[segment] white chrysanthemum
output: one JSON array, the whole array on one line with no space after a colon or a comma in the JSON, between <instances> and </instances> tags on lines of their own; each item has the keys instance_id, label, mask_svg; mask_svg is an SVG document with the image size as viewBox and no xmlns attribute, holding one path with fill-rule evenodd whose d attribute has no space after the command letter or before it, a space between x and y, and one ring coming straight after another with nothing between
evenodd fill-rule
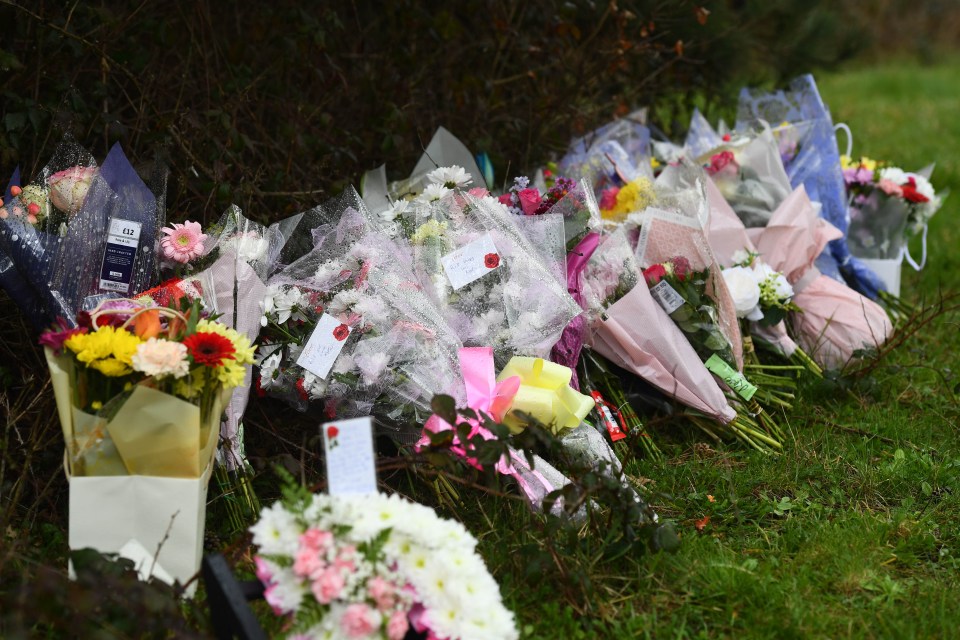
<instances>
[{"instance_id":1,"label":"white chrysanthemum","mask_svg":"<svg viewBox=\"0 0 960 640\"><path fill-rule=\"evenodd\" d=\"M270 605L283 612L292 612L297 610L307 593L307 585L289 569L281 569L272 575L270 585L266 590L264 595Z\"/></svg>"},{"instance_id":2,"label":"white chrysanthemum","mask_svg":"<svg viewBox=\"0 0 960 640\"><path fill-rule=\"evenodd\" d=\"M335 315L348 312L353 309L354 305L362 299L362 293L352 289L348 289L340 292L332 299L327 308L328 313Z\"/></svg>"},{"instance_id":3,"label":"white chrysanthemum","mask_svg":"<svg viewBox=\"0 0 960 640\"><path fill-rule=\"evenodd\" d=\"M280 349L278 349L270 355L261 359L258 365L260 369L260 384L261 388L266 389L270 388L278 384L276 380L276 373L282 361ZM268 346L267 348L273 348Z\"/></svg>"},{"instance_id":4,"label":"white chrysanthemum","mask_svg":"<svg viewBox=\"0 0 960 640\"><path fill-rule=\"evenodd\" d=\"M442 186L448 189L461 188L465 187L473 182L472 176L461 167L456 165L446 167L440 167L427 174L427 180L433 185Z\"/></svg>"},{"instance_id":5,"label":"white chrysanthemum","mask_svg":"<svg viewBox=\"0 0 960 640\"><path fill-rule=\"evenodd\" d=\"M131 359L132 368L149 376L161 377L171 375L175 378L181 378L189 373L189 363L187 359L187 347L182 343L159 339L154 337L138 345Z\"/></svg>"},{"instance_id":6,"label":"white chrysanthemum","mask_svg":"<svg viewBox=\"0 0 960 640\"><path fill-rule=\"evenodd\" d=\"M388 318L389 311L385 303L379 298L372 296L363 296L353 305L352 310L356 313L361 316L365 324L378 326L384 324Z\"/></svg>"},{"instance_id":7,"label":"white chrysanthemum","mask_svg":"<svg viewBox=\"0 0 960 640\"><path fill-rule=\"evenodd\" d=\"M763 312L759 309L760 295L760 288L754 270L741 266L737 266L721 270L727 287L733 300L735 309L738 317L753 320L763 319Z\"/></svg>"},{"instance_id":8,"label":"white chrysanthemum","mask_svg":"<svg viewBox=\"0 0 960 640\"><path fill-rule=\"evenodd\" d=\"M261 303L263 314L261 318L261 325L266 326L271 319L281 325L289 321L292 317L296 320L304 320L303 316L297 312L309 304L309 297L297 287L287 285L273 284L268 287L267 294Z\"/></svg>"},{"instance_id":9,"label":"white chrysanthemum","mask_svg":"<svg viewBox=\"0 0 960 640\"><path fill-rule=\"evenodd\" d=\"M304 380L303 387L312 401L323 397L326 391L328 384L325 380L308 371L305 370L303 378Z\"/></svg>"},{"instance_id":10,"label":"white chrysanthemum","mask_svg":"<svg viewBox=\"0 0 960 640\"><path fill-rule=\"evenodd\" d=\"M346 277L343 266L339 262L332 260L328 260L318 266L313 278L314 282L319 290L324 290L338 283L343 281Z\"/></svg>"},{"instance_id":11,"label":"white chrysanthemum","mask_svg":"<svg viewBox=\"0 0 960 640\"><path fill-rule=\"evenodd\" d=\"M343 374L352 372L356 367L353 356L343 351L337 358L332 368L332 373Z\"/></svg>"},{"instance_id":12,"label":"white chrysanthemum","mask_svg":"<svg viewBox=\"0 0 960 640\"><path fill-rule=\"evenodd\" d=\"M393 203L390 208L380 212L379 216L386 221L393 221L399 217L405 217L413 213L413 209L409 201L402 199Z\"/></svg>"},{"instance_id":13,"label":"white chrysanthemum","mask_svg":"<svg viewBox=\"0 0 960 640\"><path fill-rule=\"evenodd\" d=\"M355 355L354 360L363 377L364 384L369 385L376 385L385 371L390 361L390 356L382 352L374 352Z\"/></svg>"},{"instance_id":14,"label":"white chrysanthemum","mask_svg":"<svg viewBox=\"0 0 960 640\"><path fill-rule=\"evenodd\" d=\"M303 532L295 517L284 508L280 502L262 510L258 522L250 528L254 544L260 548L260 553L267 555L294 555L299 547L299 537Z\"/></svg>"},{"instance_id":15,"label":"white chrysanthemum","mask_svg":"<svg viewBox=\"0 0 960 640\"><path fill-rule=\"evenodd\" d=\"M908 174L900 168L894 167L885 167L880 170L880 180L888 180L898 185L902 185L908 183Z\"/></svg>"},{"instance_id":16,"label":"white chrysanthemum","mask_svg":"<svg viewBox=\"0 0 960 640\"><path fill-rule=\"evenodd\" d=\"M227 238L222 245L224 250L232 250L240 259L249 263L261 260L265 257L270 243L258 232L251 230L246 232L239 232L232 235Z\"/></svg>"},{"instance_id":17,"label":"white chrysanthemum","mask_svg":"<svg viewBox=\"0 0 960 640\"><path fill-rule=\"evenodd\" d=\"M441 184L429 184L417 198L416 201L422 203L429 203L436 202L442 199L453 191Z\"/></svg>"}]
</instances>

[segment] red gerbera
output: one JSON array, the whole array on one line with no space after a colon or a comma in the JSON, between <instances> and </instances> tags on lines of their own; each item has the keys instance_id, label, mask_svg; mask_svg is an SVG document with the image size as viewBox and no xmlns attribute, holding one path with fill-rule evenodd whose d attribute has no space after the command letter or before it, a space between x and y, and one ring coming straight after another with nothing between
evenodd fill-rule
<instances>
[{"instance_id":1,"label":"red gerbera","mask_svg":"<svg viewBox=\"0 0 960 640\"><path fill-rule=\"evenodd\" d=\"M333 331L333 336L336 340L341 341L345 340L349 335L349 327L345 324L339 324Z\"/></svg>"},{"instance_id":2,"label":"red gerbera","mask_svg":"<svg viewBox=\"0 0 960 640\"><path fill-rule=\"evenodd\" d=\"M489 253L484 256L484 264L486 268L491 269L495 268L499 265L500 261L500 256L496 253Z\"/></svg>"},{"instance_id":3,"label":"red gerbera","mask_svg":"<svg viewBox=\"0 0 960 640\"><path fill-rule=\"evenodd\" d=\"M194 361L197 364L213 367L221 366L227 360L234 360L236 350L232 342L224 336L216 333L208 332L199 332L187 337L183 341Z\"/></svg>"}]
</instances>

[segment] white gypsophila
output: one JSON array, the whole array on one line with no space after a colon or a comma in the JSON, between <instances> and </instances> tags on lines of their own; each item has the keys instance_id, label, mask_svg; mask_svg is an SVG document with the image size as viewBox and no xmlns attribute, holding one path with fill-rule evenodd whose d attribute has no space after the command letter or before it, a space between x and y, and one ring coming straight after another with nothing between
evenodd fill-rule
<instances>
[{"instance_id":1,"label":"white gypsophila","mask_svg":"<svg viewBox=\"0 0 960 640\"><path fill-rule=\"evenodd\" d=\"M327 306L327 312L333 315L337 315L350 311L359 302L362 297L361 293L353 289L347 289L337 293Z\"/></svg>"},{"instance_id":2,"label":"white gypsophila","mask_svg":"<svg viewBox=\"0 0 960 640\"><path fill-rule=\"evenodd\" d=\"M303 532L295 517L284 508L280 502L262 510L258 522L250 528L254 544L260 548L260 553L268 555L288 555L293 556L299 548L299 537Z\"/></svg>"},{"instance_id":3,"label":"white gypsophila","mask_svg":"<svg viewBox=\"0 0 960 640\"><path fill-rule=\"evenodd\" d=\"M897 185L902 185L908 183L908 173L897 167L885 167L880 170L880 180L888 180Z\"/></svg>"},{"instance_id":4,"label":"white gypsophila","mask_svg":"<svg viewBox=\"0 0 960 640\"><path fill-rule=\"evenodd\" d=\"M763 314L759 307L760 297L760 288L754 270L740 266L736 266L722 270L723 277L734 303L735 309L738 317L753 320L762 319Z\"/></svg>"},{"instance_id":5,"label":"white gypsophila","mask_svg":"<svg viewBox=\"0 0 960 640\"><path fill-rule=\"evenodd\" d=\"M429 184L416 199L417 202L422 203L429 203L436 202L442 199L452 192L452 190L440 184Z\"/></svg>"},{"instance_id":6,"label":"white gypsophila","mask_svg":"<svg viewBox=\"0 0 960 640\"><path fill-rule=\"evenodd\" d=\"M449 189L465 187L473 182L472 176L461 167L457 165L453 165L448 167L440 167L428 173L426 177L431 184L443 186Z\"/></svg>"},{"instance_id":7,"label":"white gypsophila","mask_svg":"<svg viewBox=\"0 0 960 640\"><path fill-rule=\"evenodd\" d=\"M261 260L265 257L270 243L258 232L252 230L250 231L236 233L230 236L224 241L223 246L224 250L232 250L240 259L249 263Z\"/></svg>"},{"instance_id":8,"label":"white gypsophila","mask_svg":"<svg viewBox=\"0 0 960 640\"><path fill-rule=\"evenodd\" d=\"M731 257L732 262L737 265L743 265L749 262L751 255L748 251L744 249L736 250Z\"/></svg>"}]
</instances>

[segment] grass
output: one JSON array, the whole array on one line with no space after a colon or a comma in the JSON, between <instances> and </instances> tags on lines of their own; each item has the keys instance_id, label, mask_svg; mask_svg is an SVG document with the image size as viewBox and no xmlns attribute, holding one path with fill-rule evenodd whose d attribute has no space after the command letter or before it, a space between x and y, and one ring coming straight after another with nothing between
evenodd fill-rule
<instances>
[{"instance_id":1,"label":"grass","mask_svg":"<svg viewBox=\"0 0 960 640\"><path fill-rule=\"evenodd\" d=\"M675 521L683 542L676 553L614 556L598 537L578 538L547 530L517 502L494 499L463 488L463 506L441 513L462 519L480 540L481 550L526 638L665 638L766 637L897 638L954 636L960 623L953 597L960 585L960 479L960 406L952 367L960 347L957 316L943 316L883 362L870 379L857 384L806 383L794 410L782 420L792 434L784 455L773 458L733 446L719 449L703 444L693 428L656 430L665 461L627 460L627 473L647 487L661 516ZM960 59L952 58L927 68L907 63L877 68L854 68L818 79L836 120L847 122L855 132L855 153L888 159L910 170L938 161L933 184L955 191L931 225L929 266L921 275L905 269L903 290L908 300L932 302L943 292L960 292L955 221L960 205ZM35 443L37 474L52 473L50 483L33 477L37 495L27 489L1 534L0 576L32 575L38 562L61 568L65 563L66 488L57 469L55 424L49 433L7 433L0 443L12 451L25 440ZM230 556L244 567L244 542L226 534L216 502L208 513L208 551L230 548ZM249 450L255 451L271 437L271 424L288 422L288 414L270 415L263 405L254 405L248 415ZM25 386L18 403L27 416L37 412L30 399L48 392L40 376ZM186 612L202 631L205 604L201 596ZM276 493L267 473L256 485L266 503ZM43 370L36 352L21 358L22 367ZM274 458L296 469L295 455ZM285 432L294 445L308 437ZM23 556L3 556L15 544ZM401 485L406 478L398 472L389 480ZM262 620L270 618L265 608L257 608Z\"/></svg>"}]
</instances>

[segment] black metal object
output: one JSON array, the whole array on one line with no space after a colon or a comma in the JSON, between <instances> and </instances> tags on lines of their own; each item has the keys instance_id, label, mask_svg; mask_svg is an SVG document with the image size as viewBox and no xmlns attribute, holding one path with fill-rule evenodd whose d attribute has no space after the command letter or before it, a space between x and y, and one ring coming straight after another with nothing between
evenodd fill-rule
<instances>
[{"instance_id":1,"label":"black metal object","mask_svg":"<svg viewBox=\"0 0 960 640\"><path fill-rule=\"evenodd\" d=\"M238 581L221 553L204 556L201 570L206 589L211 618L214 634L218 640L267 640L267 635L259 624L247 602L263 598L264 588L259 581Z\"/></svg>"}]
</instances>

